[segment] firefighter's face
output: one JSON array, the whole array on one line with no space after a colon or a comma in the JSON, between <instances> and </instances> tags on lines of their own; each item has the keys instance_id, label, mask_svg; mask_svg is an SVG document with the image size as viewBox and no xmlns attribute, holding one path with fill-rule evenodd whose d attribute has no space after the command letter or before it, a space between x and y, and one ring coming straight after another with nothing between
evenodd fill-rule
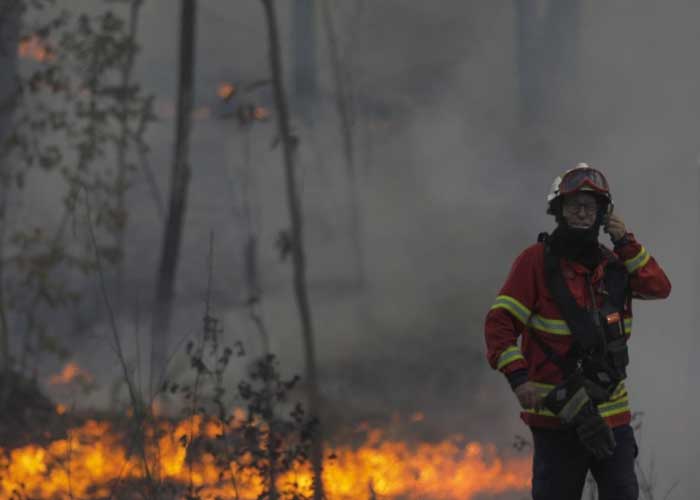
<instances>
[{"instance_id":1,"label":"firefighter's face","mask_svg":"<svg viewBox=\"0 0 700 500\"><path fill-rule=\"evenodd\" d=\"M563 215L569 226L576 228L587 228L592 226L596 219L598 204L596 198L593 194L584 192L578 192L563 196L563 200L562 209Z\"/></svg>"}]
</instances>

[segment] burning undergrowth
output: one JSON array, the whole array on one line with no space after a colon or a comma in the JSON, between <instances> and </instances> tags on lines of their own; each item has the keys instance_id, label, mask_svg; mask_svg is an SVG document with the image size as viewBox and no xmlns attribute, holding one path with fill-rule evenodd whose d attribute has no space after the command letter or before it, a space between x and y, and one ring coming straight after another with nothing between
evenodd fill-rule
<instances>
[{"instance_id":1,"label":"burning undergrowth","mask_svg":"<svg viewBox=\"0 0 700 500\"><path fill-rule=\"evenodd\" d=\"M269 495L269 479L273 476L277 495L282 498L305 498L311 495L312 474L304 454L284 456L267 423L249 421L244 411L238 409L224 426L220 420L197 416L180 420L155 419L145 427L144 440L148 444L140 451L131 427L115 421L90 419L66 431L66 437L51 441L44 445L34 444L3 450L0 460L0 492L4 498L29 499L83 498L88 499L153 497L156 493L168 498L230 498L251 499ZM512 456L503 458L493 446L472 442L461 436L452 436L440 442L426 443L388 439L381 429L360 426L354 431L363 437L359 445L327 445L324 478L327 497L331 499L380 498L401 498L468 499L480 495L526 490L529 486L530 458ZM290 450L299 445L287 442L283 446ZM271 468L270 456L278 462Z\"/></svg>"},{"instance_id":2,"label":"burning undergrowth","mask_svg":"<svg viewBox=\"0 0 700 500\"><path fill-rule=\"evenodd\" d=\"M236 407L225 405L221 373L237 352L218 346L214 358L200 346L187 347L195 377L163 383L164 404L130 407L127 414L74 412L61 405L52 408L51 425L29 439L4 443L0 451L0 497L16 500L171 498L196 499L300 499L312 497L313 472L308 459L309 442L316 423L306 415L302 404L292 401L299 378L282 378L275 357L267 354L252 363L247 377L236 386ZM351 427L335 428L325 444L323 482L328 500L372 499L467 499L529 489L530 458L512 452L502 453L495 446L470 440L461 434L428 441L417 438L427 416L417 411L405 417L394 415L388 422L361 422ZM52 380L57 381L90 379L92 375L71 362ZM179 401L176 415L164 416L165 408L174 409L173 401ZM35 424L15 422L17 431Z\"/></svg>"}]
</instances>

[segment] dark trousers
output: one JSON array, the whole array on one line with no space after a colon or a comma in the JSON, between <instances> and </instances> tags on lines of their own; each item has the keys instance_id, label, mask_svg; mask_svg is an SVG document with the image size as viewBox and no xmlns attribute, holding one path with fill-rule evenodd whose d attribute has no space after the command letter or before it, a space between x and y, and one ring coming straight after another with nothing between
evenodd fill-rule
<instances>
[{"instance_id":1,"label":"dark trousers","mask_svg":"<svg viewBox=\"0 0 700 500\"><path fill-rule=\"evenodd\" d=\"M613 429L617 445L612 456L602 460L595 460L582 446L574 430L556 430L532 428L534 447L532 494L534 500L580 500L588 470L590 470L597 484L599 500L638 500L639 489L634 467L634 461L638 451L633 430L628 424Z\"/></svg>"}]
</instances>

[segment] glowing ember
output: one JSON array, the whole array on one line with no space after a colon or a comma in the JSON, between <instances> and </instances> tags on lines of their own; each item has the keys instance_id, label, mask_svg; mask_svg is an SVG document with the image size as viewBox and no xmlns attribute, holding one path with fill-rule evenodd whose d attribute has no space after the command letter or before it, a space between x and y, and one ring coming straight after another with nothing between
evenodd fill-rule
<instances>
[{"instance_id":1,"label":"glowing ember","mask_svg":"<svg viewBox=\"0 0 700 500\"><path fill-rule=\"evenodd\" d=\"M50 49L42 39L35 35L31 36L20 41L18 49L18 55L23 58L28 59L33 59L40 62L50 61L56 59Z\"/></svg>"},{"instance_id":2,"label":"glowing ember","mask_svg":"<svg viewBox=\"0 0 700 500\"><path fill-rule=\"evenodd\" d=\"M66 364L61 372L50 377L49 382L52 385L62 385L77 381L87 383L91 383L93 379L92 375L73 362Z\"/></svg>"},{"instance_id":3,"label":"glowing ember","mask_svg":"<svg viewBox=\"0 0 700 500\"><path fill-rule=\"evenodd\" d=\"M256 106L253 112L253 116L255 120L261 121L265 121L271 117L271 111L266 108L260 106Z\"/></svg>"},{"instance_id":4,"label":"glowing ember","mask_svg":"<svg viewBox=\"0 0 700 500\"><path fill-rule=\"evenodd\" d=\"M410 420L413 422L420 422L424 420L425 418L424 414L421 412L417 412L412 415Z\"/></svg>"},{"instance_id":5,"label":"glowing ember","mask_svg":"<svg viewBox=\"0 0 700 500\"><path fill-rule=\"evenodd\" d=\"M220 83L217 89L217 93L218 97L224 100L228 100L232 98L235 94L237 90L236 86L230 83Z\"/></svg>"},{"instance_id":6,"label":"glowing ember","mask_svg":"<svg viewBox=\"0 0 700 500\"><path fill-rule=\"evenodd\" d=\"M500 459L493 446L465 442L459 435L438 443L424 443L416 445L384 439L381 431L372 430L360 448L327 446L328 459L324 471L324 482L328 500L348 500L368 497L369 492L383 498L468 500L478 495L528 490L531 463L529 458ZM68 498L94 499L114 495L116 488L146 480L146 474L139 454L124 445L126 441L105 422L89 421L81 427L70 431L67 438L54 441L45 447L31 445L8 451L0 449L0 497L9 498L13 491L21 492L28 497L48 500ZM196 487L201 498L228 498L255 499L262 490L262 479L233 462L223 472L211 453L201 453L191 465L187 461L186 438L201 436L214 437L220 433L219 425L196 416L175 424L161 422L146 430L147 446L143 456L148 457L148 475ZM311 494L311 472L305 468L294 470L279 477L280 492L289 483L297 484L304 494ZM125 491L120 491L113 498L124 498Z\"/></svg>"}]
</instances>

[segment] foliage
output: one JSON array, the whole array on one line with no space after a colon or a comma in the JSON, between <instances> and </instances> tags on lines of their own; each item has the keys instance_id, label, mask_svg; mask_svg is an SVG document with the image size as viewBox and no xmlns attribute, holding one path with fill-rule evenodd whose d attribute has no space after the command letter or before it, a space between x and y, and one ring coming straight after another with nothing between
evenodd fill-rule
<instances>
[{"instance_id":1,"label":"foliage","mask_svg":"<svg viewBox=\"0 0 700 500\"><path fill-rule=\"evenodd\" d=\"M1 216L0 251L5 257L0 263L0 287L4 293L0 306L11 323L22 325L23 337L19 370L29 370L28 361L31 356L36 364L39 352L50 351L66 355L56 338L49 335L42 311L76 305L81 296L82 281L72 278L95 271L96 259L78 215L83 188L89 192L93 206L90 223L99 231L97 250L103 260L116 264L120 261L122 250L115 242L126 226L127 214L121 201L129 185L128 178L136 170L138 155L147 150L144 135L148 123L154 120L153 99L139 85L130 83L128 77L139 49L132 30L123 13L103 6L94 13L74 13L61 8L55 0L16 0L15 5L22 19L18 50L21 59L17 67L16 84L1 111L13 110L13 127L0 148L0 190ZM56 199L45 198L47 215L35 221L24 212L19 202L26 196L35 196L38 189L57 194ZM121 2L137 9L142 0Z\"/></svg>"},{"instance_id":2,"label":"foliage","mask_svg":"<svg viewBox=\"0 0 700 500\"><path fill-rule=\"evenodd\" d=\"M225 373L234 358L242 359L246 354L242 344L236 341L231 348L220 343L222 333L217 319L207 313L204 318L204 330L197 345L189 341L186 348L194 378L188 382L165 382L163 389L172 395L179 395L183 401L183 416L194 422L206 422L220 430L214 438L192 432L180 437L181 444L188 449L187 460L191 467L194 458L205 452L213 455L222 481L229 481L234 487L245 477L253 475L264 479L259 499L283 498L296 500L305 498L299 484L287 484L278 489L277 479L284 473L294 468L302 468L307 464L310 442L316 423L307 416L302 405L289 400L300 379L297 375L287 380L281 374L276 357L272 354L266 354L252 361L245 377L238 383L234 394L228 394ZM199 499L197 488L190 482L186 498ZM231 413L231 404L239 409Z\"/></svg>"}]
</instances>

